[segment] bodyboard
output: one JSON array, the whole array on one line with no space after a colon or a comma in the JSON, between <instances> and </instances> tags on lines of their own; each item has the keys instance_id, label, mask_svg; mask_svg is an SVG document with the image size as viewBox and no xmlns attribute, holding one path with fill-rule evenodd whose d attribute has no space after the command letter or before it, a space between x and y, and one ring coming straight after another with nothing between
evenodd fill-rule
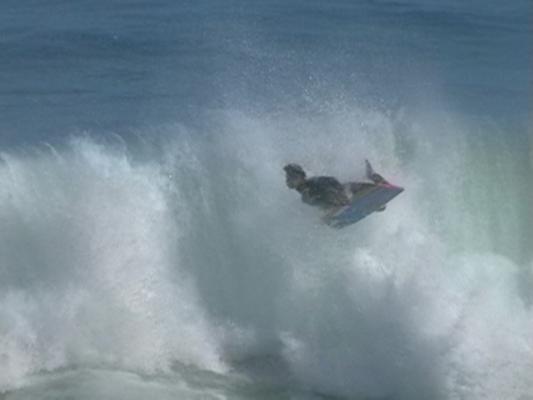
<instances>
[{"instance_id":1,"label":"bodyboard","mask_svg":"<svg viewBox=\"0 0 533 400\"><path fill-rule=\"evenodd\" d=\"M354 195L350 204L339 209L329 213L324 219L327 224L336 228L341 228L356 223L370 214L380 209L387 203L403 191L402 187L397 186L386 183L379 183L381 184L370 185Z\"/></svg>"}]
</instances>

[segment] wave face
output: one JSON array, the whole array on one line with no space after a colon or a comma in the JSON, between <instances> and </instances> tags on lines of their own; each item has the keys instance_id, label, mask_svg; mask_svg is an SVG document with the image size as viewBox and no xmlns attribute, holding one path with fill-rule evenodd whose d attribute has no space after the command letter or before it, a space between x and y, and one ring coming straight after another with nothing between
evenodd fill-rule
<instances>
[{"instance_id":1,"label":"wave face","mask_svg":"<svg viewBox=\"0 0 533 400\"><path fill-rule=\"evenodd\" d=\"M224 385L205 384L205 399L217 388L220 398L259 398L266 383L317 397L326 396L408 399L524 399L532 395L533 359L531 288L533 265L527 239L532 236L529 205L531 164L525 143L505 140L508 132L485 122L462 119L453 114L417 115L383 113L353 106L307 118L280 114L258 116L230 110L212 114L207 124L214 128L201 132L182 126L169 126L140 136L134 144L79 136L58 147L45 146L2 152L0 168L0 390L16 398L49 373L92 369L117 371L117 385L123 387L129 376L167 377L186 367L194 370L179 382L195 386L206 371L228 380ZM383 213L375 214L356 225L339 231L322 226L315 210L300 203L296 194L286 189L281 167L287 162L299 162L313 174L333 174L344 180L362 178L365 156L386 178L407 188ZM235 372L260 383L241 397L230 389ZM183 398L198 398L198 391L179 394ZM72 379L89 383L97 374Z\"/></svg>"}]
</instances>

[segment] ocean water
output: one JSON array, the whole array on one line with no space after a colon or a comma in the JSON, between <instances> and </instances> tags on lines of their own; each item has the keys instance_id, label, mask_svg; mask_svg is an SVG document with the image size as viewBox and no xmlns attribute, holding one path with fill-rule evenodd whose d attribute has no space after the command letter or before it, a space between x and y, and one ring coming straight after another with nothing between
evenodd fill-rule
<instances>
[{"instance_id":1,"label":"ocean water","mask_svg":"<svg viewBox=\"0 0 533 400\"><path fill-rule=\"evenodd\" d=\"M168 0L24 1L3 0L0 12L0 399L190 399L265 400L366 399L533 400L533 180L533 134L531 124L531 2L401 0L397 1L172 1ZM298 161L312 174L329 174L344 180L363 178L365 157L371 160L377 172L407 189L382 212L340 231L322 225L317 211L301 203L296 194L285 187L282 165Z\"/></svg>"}]
</instances>

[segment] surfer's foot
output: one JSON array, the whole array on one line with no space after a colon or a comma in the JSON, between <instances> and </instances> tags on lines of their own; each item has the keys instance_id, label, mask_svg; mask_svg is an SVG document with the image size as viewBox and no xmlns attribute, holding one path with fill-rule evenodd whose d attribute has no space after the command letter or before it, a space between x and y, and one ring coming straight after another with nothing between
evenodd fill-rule
<instances>
[{"instance_id":1,"label":"surfer's foot","mask_svg":"<svg viewBox=\"0 0 533 400\"><path fill-rule=\"evenodd\" d=\"M388 183L382 176L376 173L373 173L370 177L371 180L376 184L384 184Z\"/></svg>"}]
</instances>

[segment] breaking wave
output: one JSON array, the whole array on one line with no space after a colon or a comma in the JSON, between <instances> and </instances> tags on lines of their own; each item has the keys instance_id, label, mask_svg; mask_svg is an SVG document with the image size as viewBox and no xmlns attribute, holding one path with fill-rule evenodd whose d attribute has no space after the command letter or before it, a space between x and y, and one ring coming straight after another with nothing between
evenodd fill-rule
<instances>
[{"instance_id":1,"label":"breaking wave","mask_svg":"<svg viewBox=\"0 0 533 400\"><path fill-rule=\"evenodd\" d=\"M278 359L274 380L318 394L404 399L525 399L533 386L533 313L527 293L533 278L533 266L526 242L531 232L527 200L530 191L527 146L504 139L510 133L487 122L461 119L456 115L418 116L342 107L339 112L327 112L307 118L284 115L259 116L233 111L213 112L203 132L179 125L155 128L126 143L120 138L102 140L90 135L78 136L63 145L4 151L0 159L0 392L27 386L33 377L47 371L82 368L108 368L152 376L171 373L177 363L223 375L237 372L252 375L254 360ZM363 158L369 158L381 174L407 188L383 213L375 214L356 225L336 232L320 224L316 211L300 203L295 193L285 189L281 166L287 162L299 162L313 174L332 174L344 180L363 178Z\"/></svg>"}]
</instances>

